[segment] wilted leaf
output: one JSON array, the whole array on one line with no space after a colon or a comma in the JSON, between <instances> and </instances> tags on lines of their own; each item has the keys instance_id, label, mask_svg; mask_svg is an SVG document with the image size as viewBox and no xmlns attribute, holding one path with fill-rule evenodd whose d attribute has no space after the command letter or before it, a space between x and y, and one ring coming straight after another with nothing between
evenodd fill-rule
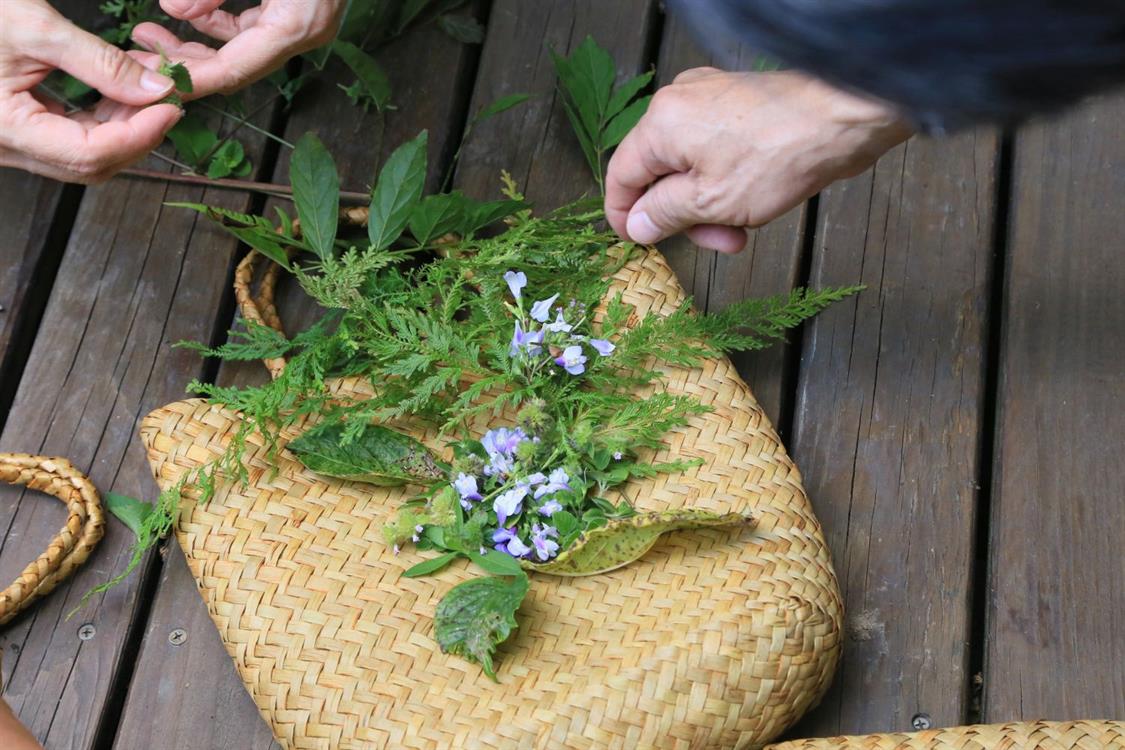
<instances>
[{"instance_id":1,"label":"wilted leaf","mask_svg":"<svg viewBox=\"0 0 1125 750\"><path fill-rule=\"evenodd\" d=\"M306 133L297 143L290 160L290 181L303 235L311 249L322 258L331 257L338 225L339 205L339 179L335 164L330 154L314 133Z\"/></svg>"},{"instance_id":2,"label":"wilted leaf","mask_svg":"<svg viewBox=\"0 0 1125 750\"><path fill-rule=\"evenodd\" d=\"M462 583L450 590L437 605L435 616L435 637L443 652L454 654L481 665L485 673L495 681L496 677L492 657L497 645L507 639L517 625L515 614L527 593L530 584L526 576L476 578Z\"/></svg>"},{"instance_id":3,"label":"wilted leaf","mask_svg":"<svg viewBox=\"0 0 1125 750\"><path fill-rule=\"evenodd\" d=\"M429 450L414 438L383 426L370 426L357 438L345 444L343 440L345 426L338 423L330 423L312 428L290 442L288 448L304 466L317 473L352 481L366 482L382 486L395 486L412 483L428 483L444 476Z\"/></svg>"},{"instance_id":4,"label":"wilted leaf","mask_svg":"<svg viewBox=\"0 0 1125 750\"><path fill-rule=\"evenodd\" d=\"M707 527L748 526L756 523L751 516L737 513L722 514L694 509L673 510L643 513L627 518L611 519L603 525L580 534L571 546L549 562L538 564L525 561L522 566L530 570L566 576L584 576L611 571L639 559L653 546L661 535L669 531Z\"/></svg>"}]
</instances>

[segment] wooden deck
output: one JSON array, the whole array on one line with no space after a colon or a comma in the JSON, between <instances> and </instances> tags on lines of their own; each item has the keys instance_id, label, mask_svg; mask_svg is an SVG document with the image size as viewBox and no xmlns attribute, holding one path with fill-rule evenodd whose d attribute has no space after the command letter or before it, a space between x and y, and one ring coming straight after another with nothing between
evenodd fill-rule
<instances>
[{"instance_id":1,"label":"wooden deck","mask_svg":"<svg viewBox=\"0 0 1125 750\"><path fill-rule=\"evenodd\" d=\"M887 154L870 172L838 185L758 232L743 255L723 258L675 240L664 247L684 283L704 310L798 285L867 284L867 292L821 316L785 346L737 362L788 443L828 536L848 609L848 638L834 688L791 735L813 736L1015 719L1125 718L1125 302L1125 96L1118 95L1007 134L985 128L940 142L917 138ZM181 339L219 340L232 323L231 270L241 248L188 212L164 207L165 201L205 201L243 210L262 205L253 195L124 178L87 190L4 170L0 174L0 410L0 449L68 456L103 489L152 498L156 489L135 432L140 416L182 394L194 376L233 384L264 378L258 366L218 368L170 345ZM478 11L488 28L484 47L461 46L434 28L418 30L383 54L400 108L382 119L349 106L331 76L300 96L292 110L267 109L258 121L291 139L315 129L338 157L345 189L363 190L390 149L428 127L433 187L452 155L468 114L508 92L537 92L534 100L475 129L454 181L470 195L495 196L500 168L509 169L539 206L553 206L589 191L593 185L555 96L548 47L565 51L590 34L614 53L622 77L655 65L661 80L708 61L678 23L661 15L654 0L495 0ZM124 566L130 534L116 522L81 573L0 633L6 699L48 748L256 749L275 746L227 658L175 543L145 562L142 572L67 619L82 593ZM63 508L10 487L0 489L0 579L10 580L63 523ZM261 180L286 181L285 161L265 138L244 138ZM307 305L286 289L283 316L293 324L308 316ZM96 629L90 640L77 636L86 622Z\"/></svg>"}]
</instances>

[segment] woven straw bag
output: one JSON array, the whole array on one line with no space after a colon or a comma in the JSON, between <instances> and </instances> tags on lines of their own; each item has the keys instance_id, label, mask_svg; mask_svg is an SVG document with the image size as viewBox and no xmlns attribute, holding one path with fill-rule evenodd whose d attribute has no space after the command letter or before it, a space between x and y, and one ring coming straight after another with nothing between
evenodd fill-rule
<instances>
[{"instance_id":1,"label":"woven straw bag","mask_svg":"<svg viewBox=\"0 0 1125 750\"><path fill-rule=\"evenodd\" d=\"M394 557L381 539L381 527L411 490L351 484L313 475L282 450L274 466L261 443L252 442L244 461L251 477L248 487L223 486L206 506L185 498L177 535L200 591L244 682L282 745L289 748L706 748L759 747L789 726L821 697L831 678L840 648L842 606L825 541L802 488L799 474L749 389L724 357L695 370L668 368L667 391L692 394L714 410L671 434L659 459L700 457L704 465L681 474L628 483L625 494L640 510L692 507L754 513L757 527L739 532L709 530L670 534L641 560L608 574L575 579L535 574L516 634L498 650L499 685L488 681L477 666L440 652L431 633L436 602L450 587L476 574L457 563L436 576L409 580L400 574L424 558L410 548ZM196 399L171 404L145 418L140 433L158 482L163 488L224 451L239 415ZM615 283L639 314L669 314L685 296L660 254L651 249L624 266ZM238 297L244 316L279 327L272 301L273 271L256 297L249 290L253 255L238 269ZM333 389L362 393L362 382L338 381ZM266 363L276 375L285 362Z\"/></svg>"},{"instance_id":2,"label":"woven straw bag","mask_svg":"<svg viewBox=\"0 0 1125 750\"><path fill-rule=\"evenodd\" d=\"M930 730L912 733L893 733L794 741L771 745L769 750L1125 750L1125 721L1086 721L1056 722L1038 721L995 725L978 725Z\"/></svg>"}]
</instances>

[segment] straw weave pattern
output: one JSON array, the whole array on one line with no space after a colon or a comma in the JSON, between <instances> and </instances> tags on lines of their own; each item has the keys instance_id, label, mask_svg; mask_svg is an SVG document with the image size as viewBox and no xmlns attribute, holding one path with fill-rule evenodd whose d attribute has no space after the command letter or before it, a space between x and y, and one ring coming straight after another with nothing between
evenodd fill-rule
<instances>
[{"instance_id":1,"label":"straw weave pattern","mask_svg":"<svg viewBox=\"0 0 1125 750\"><path fill-rule=\"evenodd\" d=\"M26 566L16 580L0 593L0 625L5 624L38 599L51 591L85 561L104 534L105 521L99 495L93 484L66 459L18 453L0 453L0 482L24 486L55 497L68 507L67 521L42 554Z\"/></svg>"},{"instance_id":2,"label":"straw weave pattern","mask_svg":"<svg viewBox=\"0 0 1125 750\"><path fill-rule=\"evenodd\" d=\"M821 697L836 665L840 646L842 605L825 542L801 485L800 476L758 404L726 358L694 370L668 368L668 392L692 394L715 409L674 432L654 460L701 457L704 464L685 473L629 483L626 493L640 510L692 507L755 513L757 528L739 531L707 530L670 534L640 561L608 574L578 579L536 575L519 615L520 629L498 651L499 684L493 684L473 665L439 651L431 633L436 602L450 587L477 574L458 562L433 577L402 579L401 572L425 558L410 548L395 557L382 541L381 527L412 488L377 488L318 477L281 451L273 465L261 444L253 441L244 461L251 479L248 487L223 487L205 507L185 497L177 535L213 620L246 685L285 748L757 748L782 732ZM239 417L196 399L172 404L146 417L141 432L157 481L164 488L223 451ZM672 312L685 296L660 254L652 250L620 271L616 282L640 314ZM339 380L333 387L362 393L363 383Z\"/></svg>"},{"instance_id":3,"label":"straw weave pattern","mask_svg":"<svg viewBox=\"0 0 1125 750\"><path fill-rule=\"evenodd\" d=\"M955 727L910 733L878 734L785 742L769 746L769 750L1125 750L1125 721L1083 721L1061 722L1036 721L1020 723Z\"/></svg>"}]
</instances>

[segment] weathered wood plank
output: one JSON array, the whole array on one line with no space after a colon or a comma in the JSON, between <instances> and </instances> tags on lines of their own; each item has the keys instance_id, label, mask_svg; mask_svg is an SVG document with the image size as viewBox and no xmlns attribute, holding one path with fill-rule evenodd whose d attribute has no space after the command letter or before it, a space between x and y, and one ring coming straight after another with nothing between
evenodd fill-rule
<instances>
[{"instance_id":1,"label":"weathered wood plank","mask_svg":"<svg viewBox=\"0 0 1125 750\"><path fill-rule=\"evenodd\" d=\"M149 496L152 483L143 451L134 436L137 420L154 407L183 393L184 383L202 372L197 357L169 347L179 339L211 338L236 247L228 238L198 222L190 212L165 208L164 201L213 201L232 208L246 208L246 197L226 192L121 179L86 191L41 325L0 442L3 449L66 456L88 473L99 488L139 496ZM124 527L114 521L86 567L3 633L9 658L4 661L5 697L32 731L49 747L84 748L92 746L117 679L138 611L143 574L137 574L80 610L72 620L65 619L87 590L124 568L132 538ZM0 578L11 579L23 564L35 557L64 521L62 506L7 486L0 491L0 526L4 537L0 551ZM94 639L80 642L76 632L82 623L95 625ZM242 138L253 159L262 151L262 138Z\"/></svg>"},{"instance_id":2,"label":"weathered wood plank","mask_svg":"<svg viewBox=\"0 0 1125 750\"><path fill-rule=\"evenodd\" d=\"M798 285L803 246L806 205L802 204L766 226L750 232L747 247L742 253L732 256L697 247L685 237L672 238L659 245L684 286L701 310L715 312L732 303L751 297L764 297L789 291ZM729 63L730 69L751 70L760 57L744 46L723 51L721 61L702 51L682 21L670 16L665 23L656 78L661 85L669 83L680 73L691 68ZM789 358L789 344L782 344L761 352L737 353L731 358L774 424L780 426L783 394L793 390L785 364Z\"/></svg>"},{"instance_id":3,"label":"weathered wood plank","mask_svg":"<svg viewBox=\"0 0 1125 750\"><path fill-rule=\"evenodd\" d=\"M792 449L831 546L846 605L848 634L835 684L821 706L796 728L794 737L909 729L913 714L928 713L937 727L961 723L965 717L975 507L982 422L985 337L987 332L998 141L994 133L982 131L939 142L917 138L885 155L871 172L830 187L821 195L810 286L864 283L869 288L855 300L838 305L815 320L806 331L800 369Z\"/></svg>"},{"instance_id":4,"label":"weathered wood plank","mask_svg":"<svg viewBox=\"0 0 1125 750\"><path fill-rule=\"evenodd\" d=\"M171 543L116 742L120 750L158 746L169 750L229 747L251 750L278 747L237 673L199 595L179 545ZM321 81L298 97L286 127L286 138L293 140L314 129L336 157L343 189L362 191L374 181L375 174L390 152L424 128L429 130L429 189L436 189L459 134L461 112L475 54L432 26L417 29L379 54L380 60L390 73L398 108L383 117L354 108L336 87L351 80L343 69L331 67ZM284 278L277 297L284 322L290 331L305 327L320 315L317 306ZM225 385L261 383L267 378L261 363L223 363L216 379ZM283 154L273 177L276 182L288 182L288 158ZM186 630L189 640L179 645L169 644L168 635L174 628Z\"/></svg>"},{"instance_id":5,"label":"weathered wood plank","mask_svg":"<svg viewBox=\"0 0 1125 750\"><path fill-rule=\"evenodd\" d=\"M1055 120L1021 128L1015 139L1009 243L1002 324L996 463L993 481L984 694L985 719L1125 717L1125 499L1125 479L1121 459L1125 438L1125 257L1120 225L1125 209L1125 96L1099 100Z\"/></svg>"},{"instance_id":6,"label":"weathered wood plank","mask_svg":"<svg viewBox=\"0 0 1125 750\"><path fill-rule=\"evenodd\" d=\"M515 0L497 0L493 3L470 111L474 113L503 96L522 92L535 94L534 98L517 108L479 124L467 140L455 182L466 194L480 198L498 196L501 170L509 170L529 199L546 211L586 195L596 194L596 187L555 89L555 73L550 51L565 55L589 35L614 55L619 80L637 75L647 63L645 54L656 11L651 0L621 0L609 3L598 0L542 0L532 3Z\"/></svg>"}]
</instances>

